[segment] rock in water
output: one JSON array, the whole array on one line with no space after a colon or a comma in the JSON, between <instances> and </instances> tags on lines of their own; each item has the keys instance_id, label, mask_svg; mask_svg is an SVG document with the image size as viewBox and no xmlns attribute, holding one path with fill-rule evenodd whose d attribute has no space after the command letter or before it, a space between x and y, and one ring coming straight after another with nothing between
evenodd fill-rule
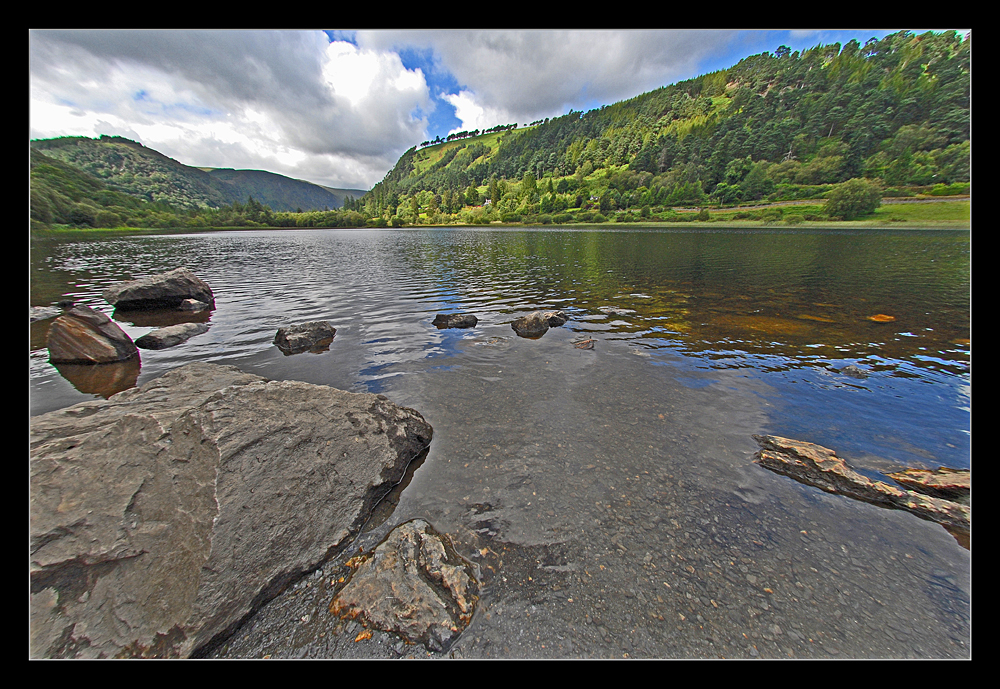
<instances>
[{"instance_id":1,"label":"rock in water","mask_svg":"<svg viewBox=\"0 0 1000 689\"><path fill-rule=\"evenodd\" d=\"M453 328L468 328L475 327L478 322L478 318L472 314L438 314L434 319L432 324L440 329Z\"/></svg>"},{"instance_id":2,"label":"rock in water","mask_svg":"<svg viewBox=\"0 0 1000 689\"><path fill-rule=\"evenodd\" d=\"M106 400L90 401L31 419L29 474L29 654L34 657L186 657L200 647L224 639L244 620L298 577L315 569L356 535L375 504L403 477L407 465L428 447L433 431L418 412L397 406L381 395L352 393L306 383L269 381L228 366L195 362Z\"/></svg>"},{"instance_id":3,"label":"rock in water","mask_svg":"<svg viewBox=\"0 0 1000 689\"><path fill-rule=\"evenodd\" d=\"M73 364L99 364L126 361L138 356L138 350L129 336L107 316L81 304L70 309L51 323L48 335L48 346L51 362Z\"/></svg>"},{"instance_id":4,"label":"rock in water","mask_svg":"<svg viewBox=\"0 0 1000 689\"><path fill-rule=\"evenodd\" d=\"M541 337L551 327L557 327L562 325L568 320L568 316L562 311L535 311L528 315L514 320L511 325L513 330L521 337L536 339Z\"/></svg>"},{"instance_id":5,"label":"rock in water","mask_svg":"<svg viewBox=\"0 0 1000 689\"><path fill-rule=\"evenodd\" d=\"M156 329L149 333L135 340L136 347L155 350L163 349L178 345L194 336L208 331L208 325L203 323L185 323Z\"/></svg>"},{"instance_id":6,"label":"rock in water","mask_svg":"<svg viewBox=\"0 0 1000 689\"><path fill-rule=\"evenodd\" d=\"M909 489L939 498L968 505L971 495L971 471L940 467L934 470L910 469L894 473L886 474L893 480Z\"/></svg>"},{"instance_id":7,"label":"rock in water","mask_svg":"<svg viewBox=\"0 0 1000 689\"><path fill-rule=\"evenodd\" d=\"M185 268L178 268L171 271L128 282L120 283L107 288L103 293L104 298L111 304L124 311L138 309L165 308L179 308L188 298L214 306L214 295L209 285Z\"/></svg>"},{"instance_id":8,"label":"rock in water","mask_svg":"<svg viewBox=\"0 0 1000 689\"><path fill-rule=\"evenodd\" d=\"M971 508L965 505L893 486L880 481L874 481L854 471L830 449L810 443L774 436L753 435L761 449L755 454L754 461L768 469L830 493L843 495L884 507L906 510L924 519L942 524L955 536L968 536L971 531Z\"/></svg>"},{"instance_id":9,"label":"rock in water","mask_svg":"<svg viewBox=\"0 0 1000 689\"><path fill-rule=\"evenodd\" d=\"M478 584L470 572L468 564L457 555L447 538L435 533L425 521L418 519L397 526L370 555L354 559L349 563L355 570L349 582L331 602L330 612L340 617L360 620L365 625L400 635L410 642L424 644L433 651L447 650L471 619L477 599Z\"/></svg>"},{"instance_id":10,"label":"rock in water","mask_svg":"<svg viewBox=\"0 0 1000 689\"><path fill-rule=\"evenodd\" d=\"M273 342L286 356L309 351L318 352L327 348L336 335L336 330L326 321L314 321L280 328L277 332Z\"/></svg>"}]
</instances>

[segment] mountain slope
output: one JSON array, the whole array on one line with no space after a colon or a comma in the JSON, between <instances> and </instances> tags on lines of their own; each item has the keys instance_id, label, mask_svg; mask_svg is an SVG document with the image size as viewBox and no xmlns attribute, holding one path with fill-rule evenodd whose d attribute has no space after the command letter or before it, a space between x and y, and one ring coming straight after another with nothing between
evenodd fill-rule
<instances>
[{"instance_id":1,"label":"mountain slope","mask_svg":"<svg viewBox=\"0 0 1000 689\"><path fill-rule=\"evenodd\" d=\"M187 166L139 143L120 137L103 136L98 139L71 137L31 141L31 147L49 158L67 163L103 182L109 189L151 202L165 202L178 209L218 208L237 202L242 203L251 197L276 211L317 210L341 207L346 193L338 193L321 186L268 172L255 170L204 169ZM357 197L364 191L353 190Z\"/></svg>"}]
</instances>

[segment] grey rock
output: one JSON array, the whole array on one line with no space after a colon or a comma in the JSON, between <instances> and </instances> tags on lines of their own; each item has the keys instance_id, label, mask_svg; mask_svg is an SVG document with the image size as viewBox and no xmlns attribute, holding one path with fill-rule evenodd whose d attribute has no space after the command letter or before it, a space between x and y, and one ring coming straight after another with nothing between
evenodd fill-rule
<instances>
[{"instance_id":1,"label":"grey rock","mask_svg":"<svg viewBox=\"0 0 1000 689\"><path fill-rule=\"evenodd\" d=\"M867 378L868 374L867 372L852 364L850 364L841 369L840 368L840 373L853 377L861 379Z\"/></svg>"},{"instance_id":2,"label":"grey rock","mask_svg":"<svg viewBox=\"0 0 1000 689\"><path fill-rule=\"evenodd\" d=\"M403 477L407 464L428 447L433 431L417 412L397 406L381 395L352 393L306 383L269 381L228 366L195 362L106 400L90 401L31 419L29 474L29 652L32 657L186 657L202 646L224 639L262 605L345 546L360 529L374 505Z\"/></svg>"},{"instance_id":3,"label":"grey rock","mask_svg":"<svg viewBox=\"0 0 1000 689\"><path fill-rule=\"evenodd\" d=\"M273 342L286 356L309 351L317 352L326 349L335 337L336 331L327 321L315 321L279 328Z\"/></svg>"},{"instance_id":4,"label":"grey rock","mask_svg":"<svg viewBox=\"0 0 1000 689\"><path fill-rule=\"evenodd\" d=\"M129 336L106 315L80 304L70 309L54 320L49 327L47 343L51 362L56 363L81 364L99 364L126 361L138 356L138 350Z\"/></svg>"},{"instance_id":5,"label":"grey rock","mask_svg":"<svg viewBox=\"0 0 1000 689\"><path fill-rule=\"evenodd\" d=\"M454 328L468 328L475 327L478 322L478 318L472 314L438 314L433 321L433 325L437 326L439 329Z\"/></svg>"},{"instance_id":6,"label":"grey rock","mask_svg":"<svg viewBox=\"0 0 1000 689\"><path fill-rule=\"evenodd\" d=\"M210 305L214 305L214 295L209 285L185 268L178 268L168 272L114 285L106 289L103 293L104 298L111 304L122 310L161 308L178 308L186 299L193 299Z\"/></svg>"},{"instance_id":7,"label":"grey rock","mask_svg":"<svg viewBox=\"0 0 1000 689\"><path fill-rule=\"evenodd\" d=\"M211 304L193 299L189 298L183 300L178 307L180 310L187 311L201 311L210 308Z\"/></svg>"},{"instance_id":8,"label":"grey rock","mask_svg":"<svg viewBox=\"0 0 1000 689\"><path fill-rule=\"evenodd\" d=\"M29 308L29 322L34 322L51 318L57 317L63 313L63 309L56 306L43 307L39 306L33 306Z\"/></svg>"},{"instance_id":9,"label":"grey rock","mask_svg":"<svg viewBox=\"0 0 1000 689\"><path fill-rule=\"evenodd\" d=\"M178 345L194 336L208 331L208 325L203 323L184 323L156 329L136 340L135 345L140 348L155 350L163 349Z\"/></svg>"},{"instance_id":10,"label":"grey rock","mask_svg":"<svg viewBox=\"0 0 1000 689\"><path fill-rule=\"evenodd\" d=\"M512 329L521 337L536 339L544 335L550 327L558 327L568 321L568 316L563 311L536 311L515 320L511 324Z\"/></svg>"},{"instance_id":11,"label":"grey rock","mask_svg":"<svg viewBox=\"0 0 1000 689\"><path fill-rule=\"evenodd\" d=\"M455 551L449 540L437 533L424 520L419 519L397 526L370 555L349 561L354 571L349 582L330 603L331 613L345 619L359 620L366 626L397 634L412 643L423 643L432 651L446 651L470 621L478 599L478 584L469 566Z\"/></svg>"}]
</instances>

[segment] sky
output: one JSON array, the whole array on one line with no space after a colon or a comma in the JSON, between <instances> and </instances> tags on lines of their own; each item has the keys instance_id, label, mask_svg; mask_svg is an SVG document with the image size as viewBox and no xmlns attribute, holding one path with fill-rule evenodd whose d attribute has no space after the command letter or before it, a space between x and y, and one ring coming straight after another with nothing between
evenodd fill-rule
<instances>
[{"instance_id":1,"label":"sky","mask_svg":"<svg viewBox=\"0 0 1000 689\"><path fill-rule=\"evenodd\" d=\"M264 170L331 187L367 190L380 181L407 149L438 136L512 123L525 124L624 100L654 89L735 65L741 58L786 46L799 51L823 44L883 37L897 30L453 30L59 30L29 29L29 140L62 136L122 135L190 166Z\"/></svg>"}]
</instances>

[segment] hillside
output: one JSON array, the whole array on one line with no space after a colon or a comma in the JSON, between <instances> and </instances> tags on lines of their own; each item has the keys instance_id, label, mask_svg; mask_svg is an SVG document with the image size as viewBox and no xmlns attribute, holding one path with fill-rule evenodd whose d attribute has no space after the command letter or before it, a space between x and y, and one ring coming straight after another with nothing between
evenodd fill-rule
<instances>
[{"instance_id":1,"label":"hillside","mask_svg":"<svg viewBox=\"0 0 1000 689\"><path fill-rule=\"evenodd\" d=\"M359 204L367 216L411 222L448 216L465 206L483 204L483 221L519 219L563 211L613 213L621 210L646 208L644 213L677 206L820 198L835 185L853 178L866 178L892 195L957 184L966 189L970 178L971 39L953 32L916 35L903 31L877 41L819 46L800 53L784 48L746 58L728 69L700 76L585 113L572 112L534 127L410 149Z\"/></svg>"},{"instance_id":2,"label":"hillside","mask_svg":"<svg viewBox=\"0 0 1000 689\"><path fill-rule=\"evenodd\" d=\"M360 197L365 191L353 190L333 190L307 182L260 170L205 169L187 166L139 143L120 137L103 136L98 139L71 137L31 141L31 148L44 154L47 158L68 164L104 183L109 190L121 192L145 201L166 203L177 209L220 208L227 205L245 202L250 196L275 211L324 210L342 207L345 196Z\"/></svg>"}]
</instances>

